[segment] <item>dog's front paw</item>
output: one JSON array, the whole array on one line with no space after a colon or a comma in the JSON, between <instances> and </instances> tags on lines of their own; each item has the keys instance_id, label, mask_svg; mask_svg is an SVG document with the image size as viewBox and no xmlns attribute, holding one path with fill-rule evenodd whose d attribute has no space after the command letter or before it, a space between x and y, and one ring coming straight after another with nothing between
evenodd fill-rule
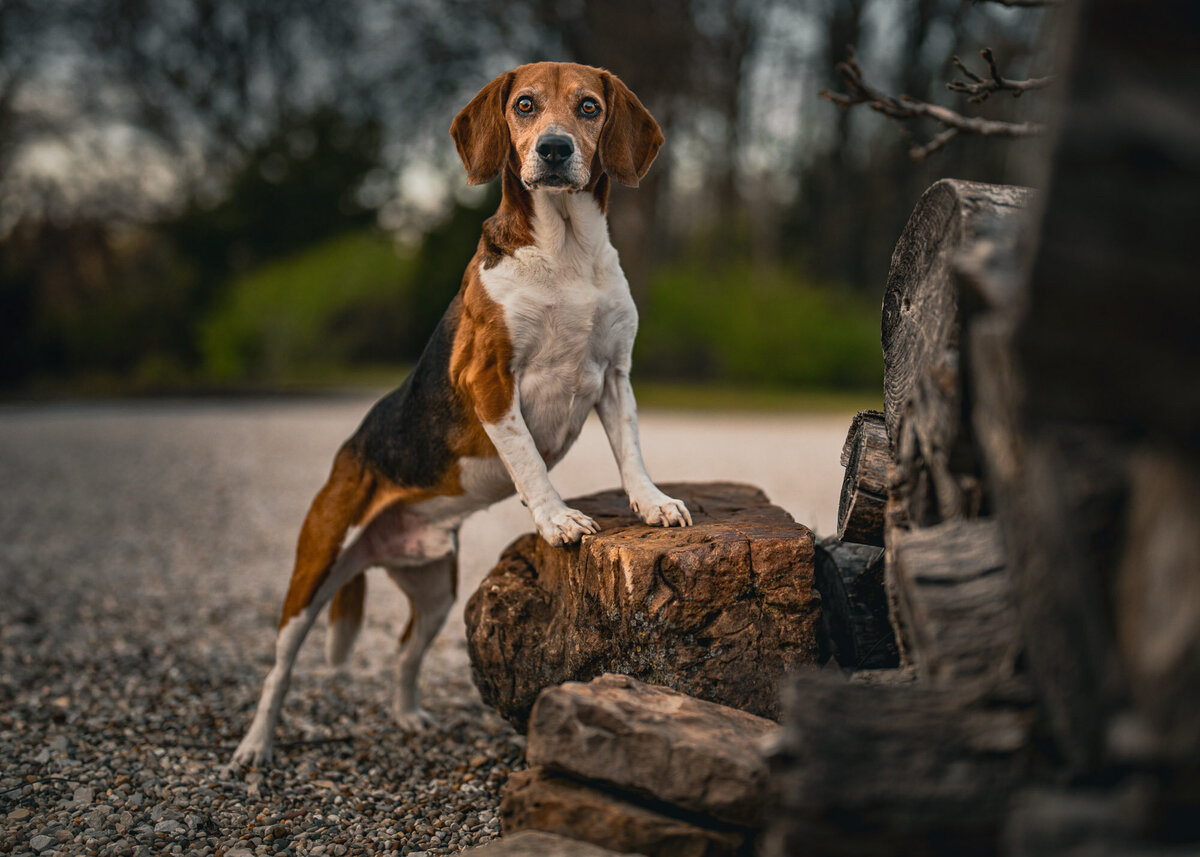
<instances>
[{"instance_id":1,"label":"dog's front paw","mask_svg":"<svg viewBox=\"0 0 1200 857\"><path fill-rule=\"evenodd\" d=\"M224 770L228 776L238 776L244 769L255 767L259 768L269 766L273 760L273 742L268 739L264 740L252 734L248 734L240 743Z\"/></svg>"},{"instance_id":2,"label":"dog's front paw","mask_svg":"<svg viewBox=\"0 0 1200 857\"><path fill-rule=\"evenodd\" d=\"M412 708L397 708L394 712L394 718L400 730L405 733L412 734L418 734L433 728L436 724L435 718L426 710L419 706Z\"/></svg>"},{"instance_id":3,"label":"dog's front paw","mask_svg":"<svg viewBox=\"0 0 1200 857\"><path fill-rule=\"evenodd\" d=\"M683 527L692 525L690 513L682 501L668 497L660 491L655 490L654 493L630 498L631 507L646 524L666 527L677 526Z\"/></svg>"},{"instance_id":4,"label":"dog's front paw","mask_svg":"<svg viewBox=\"0 0 1200 857\"><path fill-rule=\"evenodd\" d=\"M533 519L541 537L554 546L561 546L578 543L584 534L593 534L599 531L598 525L590 518L579 511L563 506L561 508L544 513L536 513Z\"/></svg>"}]
</instances>

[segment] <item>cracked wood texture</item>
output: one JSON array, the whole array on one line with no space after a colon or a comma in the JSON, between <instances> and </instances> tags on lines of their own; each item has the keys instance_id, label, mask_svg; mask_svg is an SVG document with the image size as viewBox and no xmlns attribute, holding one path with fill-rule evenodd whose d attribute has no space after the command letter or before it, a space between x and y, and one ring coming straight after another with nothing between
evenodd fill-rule
<instances>
[{"instance_id":1,"label":"cracked wood texture","mask_svg":"<svg viewBox=\"0 0 1200 857\"><path fill-rule=\"evenodd\" d=\"M884 583L884 552L881 548L839 541L832 537L819 540L815 549L815 582L822 599L822 619L825 635L832 649L831 653L842 668L853 671L891 669L899 667L899 652L895 632L889 620L889 605Z\"/></svg>"},{"instance_id":2,"label":"cracked wood texture","mask_svg":"<svg viewBox=\"0 0 1200 857\"><path fill-rule=\"evenodd\" d=\"M1018 659L1022 648L999 522L992 520L954 521L913 531L898 531L893 535L898 602L905 626L909 628L919 680L935 688L974 687L994 694L1001 685L1010 690L1023 689L1024 677L1018 675Z\"/></svg>"},{"instance_id":3,"label":"cracked wood texture","mask_svg":"<svg viewBox=\"0 0 1200 857\"><path fill-rule=\"evenodd\" d=\"M773 819L759 852L774 857L804 854L858 857L911 857L915 855L996 854L996 840L1007 811L1008 799L1023 778L1032 716L1028 711L977 707L960 690L933 690L913 684L851 684L828 672L793 675L783 686L786 719L770 752L774 789Z\"/></svg>"},{"instance_id":4,"label":"cracked wood texture","mask_svg":"<svg viewBox=\"0 0 1200 857\"><path fill-rule=\"evenodd\" d=\"M883 413L875 410L862 410L852 419L840 460L845 471L839 503L837 536L840 541L882 547L884 543L884 518L891 453Z\"/></svg>"},{"instance_id":5,"label":"cracked wood texture","mask_svg":"<svg viewBox=\"0 0 1200 857\"><path fill-rule=\"evenodd\" d=\"M813 533L771 503L758 488L734 483L681 483L660 486L667 494L686 501L695 523L693 527L668 529L644 525L630 512L623 491L613 490L567 501L597 521L601 531L568 548L554 548L530 533L511 544L467 604L465 617L472 674L484 700L522 730L541 689L568 681L586 681L605 672L619 673L766 717L778 716L777 683L784 672L819 661L820 597L813 587Z\"/></svg>"},{"instance_id":6,"label":"cracked wood texture","mask_svg":"<svg viewBox=\"0 0 1200 857\"><path fill-rule=\"evenodd\" d=\"M895 248L882 307L885 421L898 473L893 481L911 526L925 526L945 520L980 515L982 499L980 465L970 426L960 370L961 320L955 265L977 242L1014 241L1032 192L1025 188L945 179L934 183L919 200Z\"/></svg>"},{"instance_id":7,"label":"cracked wood texture","mask_svg":"<svg viewBox=\"0 0 1200 857\"><path fill-rule=\"evenodd\" d=\"M772 721L623 676L606 674L585 684L571 682L542 692L531 714L527 739L527 762L638 798L677 808L720 823L750 828L761 825L768 770L759 746L776 733L780 727Z\"/></svg>"}]
</instances>

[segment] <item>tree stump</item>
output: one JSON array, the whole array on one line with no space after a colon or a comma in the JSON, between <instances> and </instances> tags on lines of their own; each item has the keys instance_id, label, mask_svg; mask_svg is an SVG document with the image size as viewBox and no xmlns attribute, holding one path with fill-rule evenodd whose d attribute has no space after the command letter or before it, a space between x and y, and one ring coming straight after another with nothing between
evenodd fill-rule
<instances>
[{"instance_id":1,"label":"tree stump","mask_svg":"<svg viewBox=\"0 0 1200 857\"><path fill-rule=\"evenodd\" d=\"M555 548L531 533L512 543L469 601L465 613L473 677L483 699L521 729L540 690L567 681L585 681L605 672L620 673L769 718L778 716L777 681L786 672L818 661L820 650L820 598L813 586L813 534L753 487L729 483L663 485L664 491L687 502L695 525L681 529L652 528L636 520L622 491L610 491L568 501L596 520L602 530L572 547Z\"/></svg>"}]
</instances>

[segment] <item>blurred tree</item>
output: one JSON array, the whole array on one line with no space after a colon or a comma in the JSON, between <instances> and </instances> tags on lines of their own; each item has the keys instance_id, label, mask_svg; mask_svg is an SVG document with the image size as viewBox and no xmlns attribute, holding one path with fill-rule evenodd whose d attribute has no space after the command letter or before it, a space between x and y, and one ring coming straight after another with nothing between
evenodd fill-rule
<instances>
[{"instance_id":1,"label":"blurred tree","mask_svg":"<svg viewBox=\"0 0 1200 857\"><path fill-rule=\"evenodd\" d=\"M205 293L199 296L203 305L231 277L244 272L259 263L294 252L335 234L373 224L376 212L362 196L364 182L379 176L381 133L378 121L372 117L356 120L324 105L307 115L292 115L248 153L228 183L223 199L212 206L194 198L179 215L166 221L161 228L183 256L193 260L204 282Z\"/></svg>"},{"instance_id":2,"label":"blurred tree","mask_svg":"<svg viewBox=\"0 0 1200 857\"><path fill-rule=\"evenodd\" d=\"M196 326L251 269L373 223L417 241L415 290L398 289L395 306L382 307L376 290L336 321L342 333L361 323L364 336L347 354L409 355L424 339L455 287L484 212L454 200L464 182L446 133L453 114L492 76L518 63L543 59L575 60L611 68L636 91L663 125L669 143L639 190L615 193L611 229L634 290L677 287L707 270L724 283L742 276L791 276L799 293L815 279L871 290L880 288L893 242L921 189L942 174L995 181L1013 177L1002 146L975 140L914 167L881 116L847 116L815 99L847 43L857 44L863 68L889 90L925 97L945 79L949 55L977 50L984 35L1014 75L1028 59L1037 29L1023 11L986 8L965 0L667 0L652 5L625 0L444 0L436 5L423 0L61 0L51 5L9 0L0 5L0 246L0 302L13 319L37 315L43 321L20 325L26 367L52 360L45 344L68 328L53 261L77 257L100 229L104 245L121 258L86 294L108 294L109 307L137 301L158 309L181 367L196 361ZM125 331L123 347L159 349L153 321ZM99 347L56 354L108 354L114 368L129 362ZM138 285L136 271L152 269L171 279ZM140 268L121 254L136 252L160 261ZM1002 119L1012 106L987 104L988 113Z\"/></svg>"}]
</instances>

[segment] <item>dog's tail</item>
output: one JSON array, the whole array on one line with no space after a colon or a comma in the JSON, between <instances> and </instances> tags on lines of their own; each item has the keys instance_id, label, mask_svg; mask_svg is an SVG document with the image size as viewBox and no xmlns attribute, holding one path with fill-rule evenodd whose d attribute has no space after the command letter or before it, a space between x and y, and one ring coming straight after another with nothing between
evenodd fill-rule
<instances>
[{"instance_id":1,"label":"dog's tail","mask_svg":"<svg viewBox=\"0 0 1200 857\"><path fill-rule=\"evenodd\" d=\"M360 574L340 588L332 600L329 613L329 624L325 647L327 663L332 666L339 666L345 662L361 629L366 587L366 574Z\"/></svg>"},{"instance_id":2,"label":"dog's tail","mask_svg":"<svg viewBox=\"0 0 1200 857\"><path fill-rule=\"evenodd\" d=\"M360 525L376 492L376 479L363 464L356 450L345 444L337 455L329 478L312 502L298 540L295 568L285 601L280 626L281 630L294 617L311 606L342 549L344 540L351 527ZM361 623L365 586L364 577L360 574L342 586L335 595L331 605L331 632L328 638L327 653L332 663L344 661Z\"/></svg>"}]
</instances>

